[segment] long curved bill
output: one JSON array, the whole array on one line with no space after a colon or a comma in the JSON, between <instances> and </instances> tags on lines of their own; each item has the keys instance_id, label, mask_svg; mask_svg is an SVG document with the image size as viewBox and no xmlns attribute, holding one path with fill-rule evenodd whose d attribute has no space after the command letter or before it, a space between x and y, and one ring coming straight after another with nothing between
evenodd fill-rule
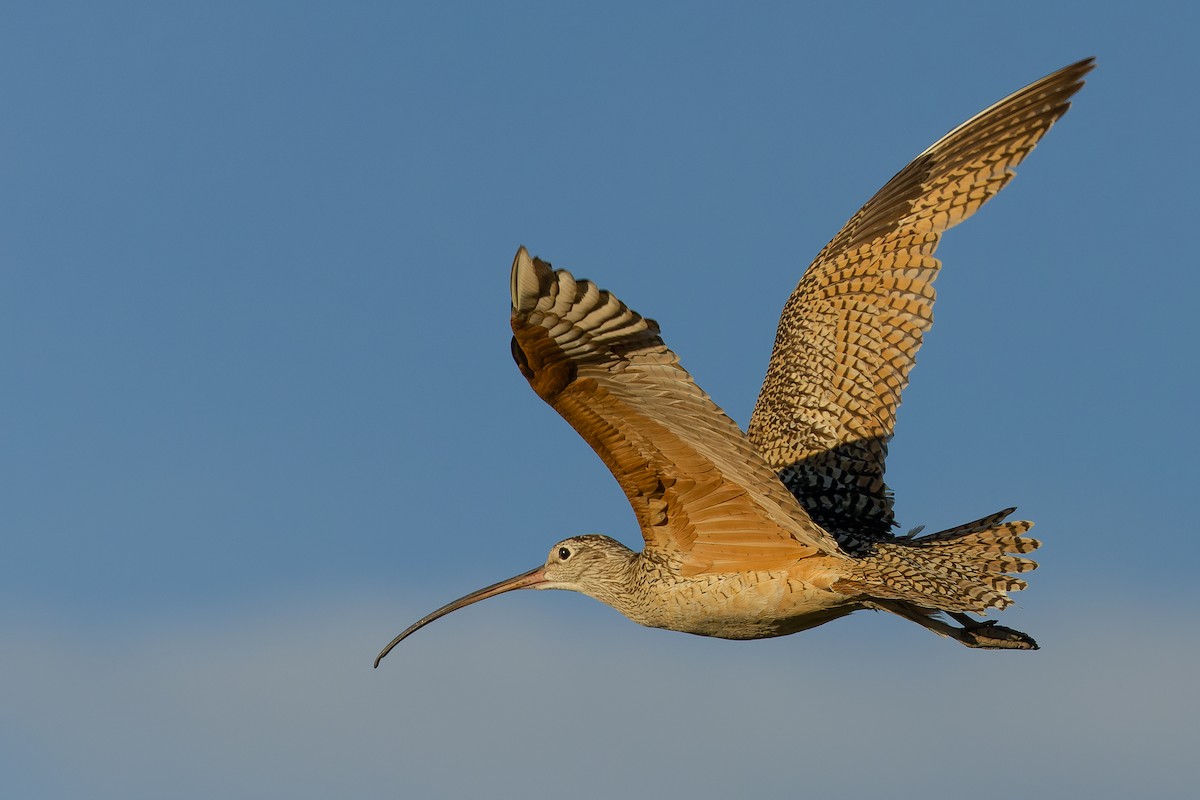
<instances>
[{"instance_id":1,"label":"long curved bill","mask_svg":"<svg viewBox=\"0 0 1200 800\"><path fill-rule=\"evenodd\" d=\"M481 589L456 600L442 607L419 620L394 638L388 645L383 648L374 661L374 668L378 667L381 660L388 655L391 650L411 634L430 623L454 611L472 604L509 591L533 587L546 582L542 566L530 571Z\"/></svg>"}]
</instances>

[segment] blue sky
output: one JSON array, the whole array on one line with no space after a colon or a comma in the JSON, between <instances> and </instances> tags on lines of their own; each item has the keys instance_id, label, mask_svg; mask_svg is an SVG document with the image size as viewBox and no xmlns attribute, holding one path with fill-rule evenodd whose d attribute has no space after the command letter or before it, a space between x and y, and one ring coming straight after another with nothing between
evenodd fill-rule
<instances>
[{"instance_id":1,"label":"blue sky","mask_svg":"<svg viewBox=\"0 0 1200 800\"><path fill-rule=\"evenodd\" d=\"M1180 6L1009 4L898 5L553 4L42 4L7 9L0 32L0 361L6 376L0 432L0 772L21 797L326 797L347 792L423 797L540 792L599 798L632 791L703 797L743 791L948 794L968 782L977 798L1086 790L1089 797L1185 796L1196 781L1195 595L1196 199L1195 12ZM996 200L944 240L936 320L905 395L888 471L902 525L949 526L1016 503L1046 543L1030 587L1003 619L1043 642L1038 654L971 652L898 620L862 615L775 642L729 643L639 628L591 600L562 593L517 592L423 630L373 673L372 656L400 628L451 598L536 565L562 535L600 530L637 546L638 530L618 488L586 445L530 391L508 357L507 272L517 245L599 283L659 323L698 382L743 425L754 403L782 303L813 255L885 180L948 129L1023 84L1089 54L1101 62L1074 105Z\"/></svg>"}]
</instances>

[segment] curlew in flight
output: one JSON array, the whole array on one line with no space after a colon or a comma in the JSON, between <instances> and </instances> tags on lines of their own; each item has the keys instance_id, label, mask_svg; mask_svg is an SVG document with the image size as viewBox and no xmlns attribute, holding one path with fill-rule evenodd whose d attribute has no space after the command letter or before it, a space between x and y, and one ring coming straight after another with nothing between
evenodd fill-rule
<instances>
[{"instance_id":1,"label":"curlew in flight","mask_svg":"<svg viewBox=\"0 0 1200 800\"><path fill-rule=\"evenodd\" d=\"M1026 587L1014 574L1032 571L1030 521L1005 522L1013 508L935 534L896 536L891 495L882 478L899 399L923 336L930 327L939 262L933 254L943 232L970 216L1013 178L1015 168L1065 110L1095 62L1089 58L1055 72L997 103L948 133L892 178L819 253L784 306L764 384L745 434L698 386L660 336L658 326L595 285L518 250L511 274L512 354L534 391L566 419L607 464L632 505L646 544L640 554L603 535L572 536L554 545L542 566L454 601L413 624L381 651L374 665L412 632L456 609L513 589L568 589L594 597L643 625L735 640L792 634L863 609L886 610L973 648L1037 649L1029 635L968 616L1011 605L1008 593Z\"/></svg>"}]
</instances>

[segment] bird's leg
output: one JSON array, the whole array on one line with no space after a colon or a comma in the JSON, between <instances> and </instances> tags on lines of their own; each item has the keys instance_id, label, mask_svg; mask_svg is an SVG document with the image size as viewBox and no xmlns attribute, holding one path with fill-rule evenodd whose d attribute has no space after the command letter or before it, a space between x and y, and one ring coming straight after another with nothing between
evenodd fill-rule
<instances>
[{"instance_id":1,"label":"bird's leg","mask_svg":"<svg viewBox=\"0 0 1200 800\"><path fill-rule=\"evenodd\" d=\"M999 625L994 620L978 621L963 613L948 612L950 617L962 625L962 629L955 629L959 641L970 647L992 649L1014 649L1035 650L1040 648L1033 638L1022 632Z\"/></svg>"},{"instance_id":2,"label":"bird's leg","mask_svg":"<svg viewBox=\"0 0 1200 800\"><path fill-rule=\"evenodd\" d=\"M1035 640L1026 634L997 624L993 621L978 621L963 613L946 612L950 618L963 626L958 627L938 618L938 611L903 601L874 599L867 606L889 611L912 621L940 635L954 639L969 647L987 649L1009 649L1032 650L1039 649Z\"/></svg>"}]
</instances>

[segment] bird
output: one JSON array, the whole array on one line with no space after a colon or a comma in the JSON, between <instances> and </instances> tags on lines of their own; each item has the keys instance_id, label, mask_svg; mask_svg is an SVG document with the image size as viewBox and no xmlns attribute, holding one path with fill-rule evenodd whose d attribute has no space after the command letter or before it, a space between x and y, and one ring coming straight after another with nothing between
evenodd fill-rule
<instances>
[{"instance_id":1,"label":"bird","mask_svg":"<svg viewBox=\"0 0 1200 800\"><path fill-rule=\"evenodd\" d=\"M1008 521L1014 507L932 534L896 534L892 494L884 481L884 464L901 397L923 338L932 325L933 284L942 264L933 254L944 232L972 215L1012 179L1015 169L1068 107L1096 60L1088 58L1060 69L999 101L950 131L891 178L816 255L783 308L763 386L745 432L700 388L665 343L657 323L624 305L616 296L519 248L510 271L512 357L534 392L558 412L601 457L630 502L645 542L641 552L599 533L571 536L554 545L541 566L457 599L415 622L382 649L373 666L413 632L456 610L517 588L573 590L599 600L641 625L725 639L758 639L796 633L864 609L889 612L972 648L1036 650L1032 636L977 617L1008 607L1037 563L1025 556L1039 547L1028 521Z\"/></svg>"}]
</instances>

